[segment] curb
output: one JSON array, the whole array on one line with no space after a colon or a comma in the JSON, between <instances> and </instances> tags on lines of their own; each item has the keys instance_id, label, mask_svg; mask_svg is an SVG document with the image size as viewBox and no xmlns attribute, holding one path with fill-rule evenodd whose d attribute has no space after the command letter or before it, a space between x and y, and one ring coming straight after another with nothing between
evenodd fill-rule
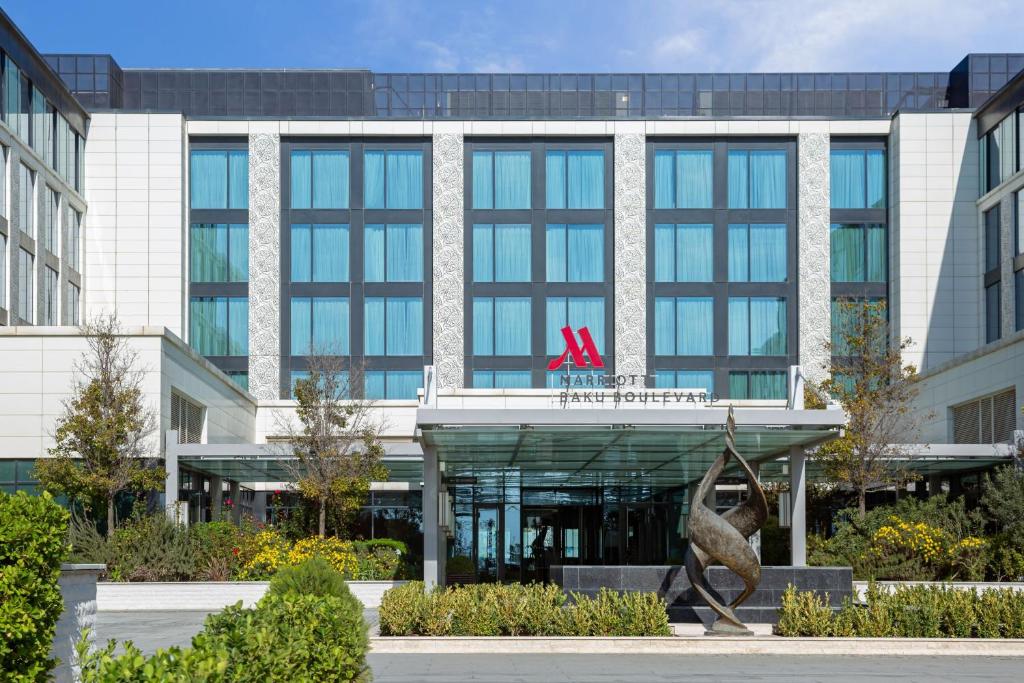
<instances>
[{"instance_id":1,"label":"curb","mask_svg":"<svg viewBox=\"0 0 1024 683\"><path fill-rule=\"evenodd\" d=\"M376 654L662 654L685 655L737 655L900 656L981 656L1024 657L1024 639L961 639L945 638L923 639L873 638L788 638L768 636L739 637L429 637L375 637L370 639L371 651Z\"/></svg>"}]
</instances>

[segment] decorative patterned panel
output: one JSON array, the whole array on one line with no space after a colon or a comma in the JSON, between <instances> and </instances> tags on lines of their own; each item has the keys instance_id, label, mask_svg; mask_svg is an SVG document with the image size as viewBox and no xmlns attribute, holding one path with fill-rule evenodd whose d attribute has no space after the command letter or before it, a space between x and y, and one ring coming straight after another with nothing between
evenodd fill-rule
<instances>
[{"instance_id":1,"label":"decorative patterned panel","mask_svg":"<svg viewBox=\"0 0 1024 683\"><path fill-rule=\"evenodd\" d=\"M276 134L256 133L249 137L249 262L249 392L261 400L274 400L280 397L280 182L280 136Z\"/></svg>"},{"instance_id":2,"label":"decorative patterned panel","mask_svg":"<svg viewBox=\"0 0 1024 683\"><path fill-rule=\"evenodd\" d=\"M646 198L645 135L641 133L625 133L614 135L614 238L615 248L614 295L615 325L615 371L619 374L646 375L646 368Z\"/></svg>"},{"instance_id":3,"label":"decorative patterned panel","mask_svg":"<svg viewBox=\"0 0 1024 683\"><path fill-rule=\"evenodd\" d=\"M438 389L463 387L464 382L464 271L463 262L464 246L463 137L461 133L434 133L433 140L433 353Z\"/></svg>"},{"instance_id":4,"label":"decorative patterned panel","mask_svg":"<svg viewBox=\"0 0 1024 683\"><path fill-rule=\"evenodd\" d=\"M830 139L828 133L803 133L798 136L798 237L799 361L805 376L814 383L824 379L825 365L828 360L827 344L831 336L830 292L830 183Z\"/></svg>"}]
</instances>

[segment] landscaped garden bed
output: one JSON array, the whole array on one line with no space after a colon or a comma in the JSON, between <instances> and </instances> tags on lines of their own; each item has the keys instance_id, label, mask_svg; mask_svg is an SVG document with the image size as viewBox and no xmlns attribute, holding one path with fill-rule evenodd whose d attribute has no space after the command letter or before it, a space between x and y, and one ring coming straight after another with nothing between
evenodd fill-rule
<instances>
[{"instance_id":1,"label":"landscaped garden bed","mask_svg":"<svg viewBox=\"0 0 1024 683\"><path fill-rule=\"evenodd\" d=\"M665 602L654 593L620 593L604 589L593 598L573 593L566 595L558 585L480 584L426 590L422 582L411 582L386 592L382 599L379 614L381 636L671 636Z\"/></svg>"},{"instance_id":2,"label":"landscaped garden bed","mask_svg":"<svg viewBox=\"0 0 1024 683\"><path fill-rule=\"evenodd\" d=\"M799 592L792 588L784 593L776 633L783 636L798 637L985 638L1024 638L1024 593L1010 589L987 589L979 592L944 586L930 586L920 585L888 587L870 584L863 604L847 600L839 611L832 610L821 597L811 592Z\"/></svg>"}]
</instances>

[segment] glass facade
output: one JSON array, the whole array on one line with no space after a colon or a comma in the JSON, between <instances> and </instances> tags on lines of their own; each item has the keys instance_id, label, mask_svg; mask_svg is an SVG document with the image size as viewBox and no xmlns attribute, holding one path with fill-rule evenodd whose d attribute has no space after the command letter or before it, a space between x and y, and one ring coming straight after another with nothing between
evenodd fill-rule
<instances>
[{"instance_id":1,"label":"glass facade","mask_svg":"<svg viewBox=\"0 0 1024 683\"><path fill-rule=\"evenodd\" d=\"M416 141L363 143L349 139L283 139L282 158L288 161L282 169L282 255L286 266L283 289L291 304L282 311L282 345L287 354L281 370L281 396L290 396L294 378L307 375L310 353L339 356L343 367L359 371L360 385L352 390L374 399L414 399L422 381L422 367L430 361L431 264L429 142Z\"/></svg>"},{"instance_id":2,"label":"glass facade","mask_svg":"<svg viewBox=\"0 0 1024 683\"><path fill-rule=\"evenodd\" d=\"M249 251L248 224L217 224L200 223L190 225L190 276L193 283L248 282L248 261Z\"/></svg>"},{"instance_id":3,"label":"glass facade","mask_svg":"<svg viewBox=\"0 0 1024 683\"><path fill-rule=\"evenodd\" d=\"M23 324L32 324L36 321L34 308L35 298L35 280L34 276L35 260L31 253L22 248L18 254L19 261L18 266L18 309L17 314Z\"/></svg>"},{"instance_id":4,"label":"glass facade","mask_svg":"<svg viewBox=\"0 0 1024 683\"><path fill-rule=\"evenodd\" d=\"M465 191L471 199L465 208L465 371L466 387L519 388L558 385L546 369L551 357L560 355L567 344L560 329L587 327L597 346L606 370L613 371L611 298L613 285L611 185L613 152L611 142L567 141L548 139L495 141L468 138L465 143Z\"/></svg>"},{"instance_id":5,"label":"glass facade","mask_svg":"<svg viewBox=\"0 0 1024 683\"><path fill-rule=\"evenodd\" d=\"M1001 233L1001 205L998 204L983 214L984 232L984 277L983 275L985 306L985 340L987 344L997 340L1001 337L1001 322L1002 318L1001 305L1001 268L1002 256Z\"/></svg>"},{"instance_id":6,"label":"glass facade","mask_svg":"<svg viewBox=\"0 0 1024 683\"><path fill-rule=\"evenodd\" d=\"M45 325L56 326L59 322L59 297L60 289L58 272L48 266L44 268L43 291L43 307L41 324Z\"/></svg>"},{"instance_id":7,"label":"glass facade","mask_svg":"<svg viewBox=\"0 0 1024 683\"><path fill-rule=\"evenodd\" d=\"M774 377L796 361L796 312L789 302L796 300L795 262L796 202L795 146L792 141L726 138L685 141L649 139L647 148L648 179L647 210L648 384L658 388L705 388L724 398L786 398L786 382L758 380L757 391L750 391L750 377Z\"/></svg>"},{"instance_id":8,"label":"glass facade","mask_svg":"<svg viewBox=\"0 0 1024 683\"><path fill-rule=\"evenodd\" d=\"M249 323L248 317L249 307L247 297L199 297L193 296L190 301L190 344L200 354L208 357L229 356L248 356Z\"/></svg>"},{"instance_id":9,"label":"glass facade","mask_svg":"<svg viewBox=\"0 0 1024 683\"><path fill-rule=\"evenodd\" d=\"M190 156L190 204L192 209L248 209L248 149L193 149Z\"/></svg>"},{"instance_id":10,"label":"glass facade","mask_svg":"<svg viewBox=\"0 0 1024 683\"><path fill-rule=\"evenodd\" d=\"M23 164L19 164L18 171L19 175L18 216L20 230L30 237L35 238L35 175L33 171Z\"/></svg>"},{"instance_id":11,"label":"glass facade","mask_svg":"<svg viewBox=\"0 0 1024 683\"><path fill-rule=\"evenodd\" d=\"M884 209L886 205L886 195L885 152L881 149L852 149L840 148L831 150L830 172L831 207L837 209Z\"/></svg>"}]
</instances>

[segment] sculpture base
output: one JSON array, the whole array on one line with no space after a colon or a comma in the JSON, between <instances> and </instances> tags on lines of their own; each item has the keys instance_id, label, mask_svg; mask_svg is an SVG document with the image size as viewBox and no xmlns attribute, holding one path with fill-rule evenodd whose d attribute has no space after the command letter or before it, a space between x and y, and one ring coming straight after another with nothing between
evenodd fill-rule
<instances>
[{"instance_id":1,"label":"sculpture base","mask_svg":"<svg viewBox=\"0 0 1024 683\"><path fill-rule=\"evenodd\" d=\"M742 636L753 636L754 632L742 625L738 626L722 619L718 619L712 625L704 634L706 636L727 637Z\"/></svg>"}]
</instances>

